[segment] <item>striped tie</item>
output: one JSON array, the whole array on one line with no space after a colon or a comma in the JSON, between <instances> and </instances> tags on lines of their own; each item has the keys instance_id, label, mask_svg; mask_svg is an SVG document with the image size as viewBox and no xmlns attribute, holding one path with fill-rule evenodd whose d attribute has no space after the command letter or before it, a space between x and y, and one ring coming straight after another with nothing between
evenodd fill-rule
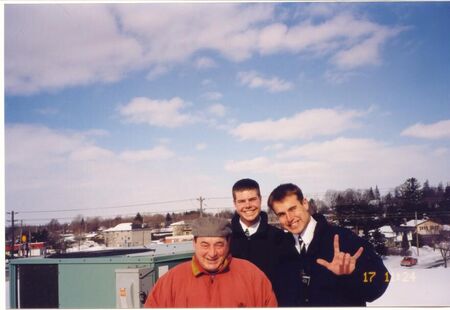
<instances>
[{"instance_id":1,"label":"striped tie","mask_svg":"<svg viewBox=\"0 0 450 310\"><path fill-rule=\"evenodd\" d=\"M250 233L248 229L248 227L245 231L245 233L246 237L250 237Z\"/></svg>"},{"instance_id":2,"label":"striped tie","mask_svg":"<svg viewBox=\"0 0 450 310\"><path fill-rule=\"evenodd\" d=\"M300 236L298 238L299 243L300 255L303 259L306 255L306 247L304 243L304 242Z\"/></svg>"}]
</instances>

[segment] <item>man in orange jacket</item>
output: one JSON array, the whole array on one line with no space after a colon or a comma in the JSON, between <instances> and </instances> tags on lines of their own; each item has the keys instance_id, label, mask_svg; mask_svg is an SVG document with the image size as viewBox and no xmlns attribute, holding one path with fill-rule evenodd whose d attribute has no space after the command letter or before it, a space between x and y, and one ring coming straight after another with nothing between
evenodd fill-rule
<instances>
[{"instance_id":1,"label":"man in orange jacket","mask_svg":"<svg viewBox=\"0 0 450 310\"><path fill-rule=\"evenodd\" d=\"M207 307L277 307L277 302L270 282L263 272L250 262L240 259L231 257L230 250L231 225L227 220L213 217L196 219L193 224L194 246L194 255L191 261L179 264L163 276L157 281L145 303L145 307L170 308Z\"/></svg>"}]
</instances>

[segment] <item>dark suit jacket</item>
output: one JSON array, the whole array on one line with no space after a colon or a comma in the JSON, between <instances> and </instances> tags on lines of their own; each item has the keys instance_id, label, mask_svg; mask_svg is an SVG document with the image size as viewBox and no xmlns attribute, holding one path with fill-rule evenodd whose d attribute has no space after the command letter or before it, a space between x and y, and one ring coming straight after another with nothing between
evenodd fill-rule
<instances>
[{"instance_id":1,"label":"dark suit jacket","mask_svg":"<svg viewBox=\"0 0 450 310\"><path fill-rule=\"evenodd\" d=\"M381 259L374 251L370 244L347 229L328 224L322 215L317 214L313 216L317 222L313 239L307 251L305 259L301 259L295 248L295 242L291 233L291 249L290 256L283 259L283 263L278 268L273 283L279 306L328 306L332 307L363 306L381 296L385 291L389 283L390 276ZM352 255L362 246L365 250L357 261L355 270L351 275L343 276L337 276L316 262L319 257L328 261L332 260L334 253L333 239L335 234L339 234L340 250ZM303 284L302 280L307 283L309 278L309 284Z\"/></svg>"},{"instance_id":2,"label":"dark suit jacket","mask_svg":"<svg viewBox=\"0 0 450 310\"><path fill-rule=\"evenodd\" d=\"M290 234L286 233L280 229L268 224L268 217L266 213L262 211L260 215L261 219L257 232L249 237L246 236L239 222L239 216L236 212L232 220L232 236L230 248L232 256L235 257L245 259L251 262L264 272L271 282L275 274L275 270L279 264L280 256L285 256L286 252L290 251Z\"/></svg>"}]
</instances>

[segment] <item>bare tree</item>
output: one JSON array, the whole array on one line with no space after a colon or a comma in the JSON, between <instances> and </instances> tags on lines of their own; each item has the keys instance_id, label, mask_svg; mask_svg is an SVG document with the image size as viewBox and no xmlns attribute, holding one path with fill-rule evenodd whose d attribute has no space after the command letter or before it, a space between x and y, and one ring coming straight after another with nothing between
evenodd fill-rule
<instances>
[{"instance_id":1,"label":"bare tree","mask_svg":"<svg viewBox=\"0 0 450 310\"><path fill-rule=\"evenodd\" d=\"M443 241L439 243L437 247L439 249L443 259L444 263L444 267L447 268L447 261L450 257L450 242L448 241Z\"/></svg>"}]
</instances>

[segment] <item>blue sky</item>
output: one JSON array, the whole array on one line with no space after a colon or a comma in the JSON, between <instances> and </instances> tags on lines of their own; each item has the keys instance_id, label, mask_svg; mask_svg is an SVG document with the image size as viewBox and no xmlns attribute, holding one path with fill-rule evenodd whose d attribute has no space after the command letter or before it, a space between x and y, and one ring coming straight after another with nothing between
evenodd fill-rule
<instances>
[{"instance_id":1,"label":"blue sky","mask_svg":"<svg viewBox=\"0 0 450 310\"><path fill-rule=\"evenodd\" d=\"M80 214L87 216L111 216L198 208L198 196L206 197L206 208L232 207L230 187L240 178L251 177L259 181L265 198L279 183L294 182L310 197L321 197L328 189L365 188L377 186L385 193L412 176L435 185L450 182L450 56L450 2L419 3L346 3L154 4L75 4L5 5L5 153L6 211L22 212L21 218L31 223L39 218L65 220ZM181 199L180 203L156 203Z\"/></svg>"}]
</instances>

